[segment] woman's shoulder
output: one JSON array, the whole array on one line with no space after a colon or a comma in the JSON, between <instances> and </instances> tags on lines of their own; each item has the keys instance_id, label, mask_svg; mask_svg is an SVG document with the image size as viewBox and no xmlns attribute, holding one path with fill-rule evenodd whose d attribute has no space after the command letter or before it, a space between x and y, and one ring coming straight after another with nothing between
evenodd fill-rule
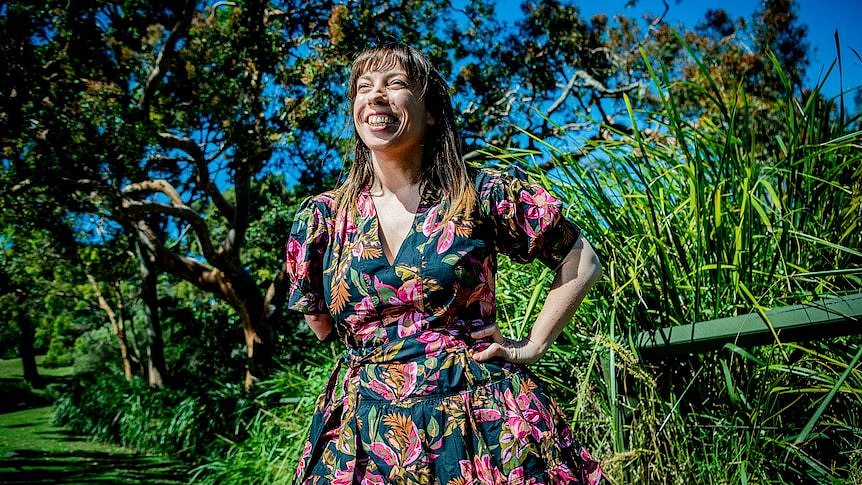
<instances>
[{"instance_id":1,"label":"woman's shoulder","mask_svg":"<svg viewBox=\"0 0 862 485\"><path fill-rule=\"evenodd\" d=\"M331 214L335 212L336 202L336 191L330 190L318 194L310 195L303 199L299 206L299 211L311 209L316 210L325 215Z\"/></svg>"},{"instance_id":2,"label":"woman's shoulder","mask_svg":"<svg viewBox=\"0 0 862 485\"><path fill-rule=\"evenodd\" d=\"M471 168L474 187L479 195L496 189L505 188L514 183L523 182L527 181L527 177L524 171L515 165L512 165L504 169L483 167L481 168Z\"/></svg>"}]
</instances>

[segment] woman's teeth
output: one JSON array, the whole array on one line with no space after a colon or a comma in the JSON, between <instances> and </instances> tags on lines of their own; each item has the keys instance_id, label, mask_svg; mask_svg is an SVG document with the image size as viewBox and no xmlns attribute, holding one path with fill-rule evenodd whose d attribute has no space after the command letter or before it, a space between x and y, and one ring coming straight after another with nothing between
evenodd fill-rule
<instances>
[{"instance_id":1,"label":"woman's teeth","mask_svg":"<svg viewBox=\"0 0 862 485\"><path fill-rule=\"evenodd\" d=\"M385 115L373 115L368 117L368 123L374 127L379 127L388 125L396 122L396 119L393 117Z\"/></svg>"}]
</instances>

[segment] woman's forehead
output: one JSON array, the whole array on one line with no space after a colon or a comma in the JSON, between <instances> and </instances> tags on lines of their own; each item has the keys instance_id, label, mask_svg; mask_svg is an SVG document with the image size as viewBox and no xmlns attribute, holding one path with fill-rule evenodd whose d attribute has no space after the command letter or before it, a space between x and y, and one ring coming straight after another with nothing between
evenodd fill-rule
<instances>
[{"instance_id":1,"label":"woman's forehead","mask_svg":"<svg viewBox=\"0 0 862 485\"><path fill-rule=\"evenodd\" d=\"M391 68L381 68L368 70L361 73L357 77L357 79L366 78L377 76L393 76L402 75L406 76L407 72L399 66L395 66Z\"/></svg>"},{"instance_id":2,"label":"woman's forehead","mask_svg":"<svg viewBox=\"0 0 862 485\"><path fill-rule=\"evenodd\" d=\"M367 59L358 66L356 72L359 77L374 72L381 72L400 71L406 74L407 70L399 60L391 55L387 56L372 57Z\"/></svg>"}]
</instances>

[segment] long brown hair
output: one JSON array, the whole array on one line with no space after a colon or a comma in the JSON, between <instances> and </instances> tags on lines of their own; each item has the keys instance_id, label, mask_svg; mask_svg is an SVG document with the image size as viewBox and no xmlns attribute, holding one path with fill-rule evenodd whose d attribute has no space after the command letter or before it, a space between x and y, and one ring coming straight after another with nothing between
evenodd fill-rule
<instances>
[{"instance_id":1,"label":"long brown hair","mask_svg":"<svg viewBox=\"0 0 862 485\"><path fill-rule=\"evenodd\" d=\"M348 96L351 106L356 96L356 85L358 78L369 71L390 69L397 66L405 70L412 90L419 98L424 100L426 110L434 119L436 123L427 127L423 149L422 169L419 182L423 191L435 190L446 203L441 205L441 209L445 209L444 222L454 217L468 219L475 203L476 193L462 156L451 100L446 82L424 55L412 47L402 44L387 44L363 50L353 62L348 87ZM361 139L354 126L354 160L345 181L336 191L337 207L350 213L356 212L356 202L361 192L372 185L374 173L371 161L371 152Z\"/></svg>"}]
</instances>

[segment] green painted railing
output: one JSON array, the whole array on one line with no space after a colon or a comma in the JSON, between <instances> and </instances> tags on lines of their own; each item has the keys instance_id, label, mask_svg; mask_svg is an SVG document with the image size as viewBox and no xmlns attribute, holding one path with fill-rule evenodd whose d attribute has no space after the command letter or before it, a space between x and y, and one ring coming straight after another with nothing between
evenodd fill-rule
<instances>
[{"instance_id":1,"label":"green painted railing","mask_svg":"<svg viewBox=\"0 0 862 485\"><path fill-rule=\"evenodd\" d=\"M638 335L638 345L641 355L648 358L702 352L718 349L728 343L744 346L759 345L780 342L795 341L862 333L862 293L847 296L825 299L810 303L783 307L767 311L642 332Z\"/></svg>"}]
</instances>

